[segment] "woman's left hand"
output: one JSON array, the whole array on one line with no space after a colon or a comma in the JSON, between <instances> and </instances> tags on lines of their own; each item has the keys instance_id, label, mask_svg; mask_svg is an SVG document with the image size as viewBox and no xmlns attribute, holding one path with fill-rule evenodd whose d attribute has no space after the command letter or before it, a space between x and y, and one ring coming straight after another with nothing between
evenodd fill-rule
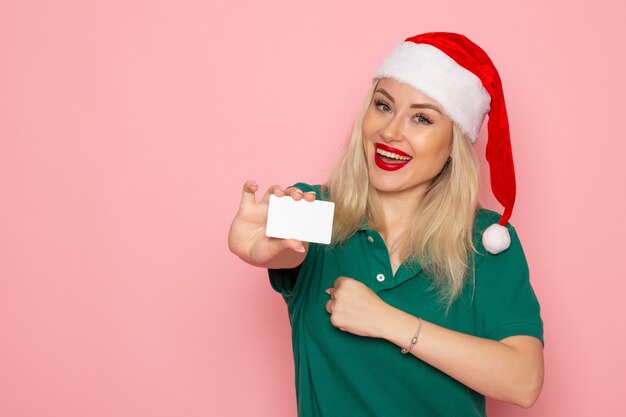
<instances>
[{"instance_id":1,"label":"woman's left hand","mask_svg":"<svg viewBox=\"0 0 626 417\"><path fill-rule=\"evenodd\" d=\"M382 332L394 308L386 303L373 291L367 286L361 282L348 277L340 277L335 280L333 287L325 291L332 297L326 304L326 309L330 316L330 320L333 325L341 330L361 336L376 337L381 337Z\"/></svg>"}]
</instances>

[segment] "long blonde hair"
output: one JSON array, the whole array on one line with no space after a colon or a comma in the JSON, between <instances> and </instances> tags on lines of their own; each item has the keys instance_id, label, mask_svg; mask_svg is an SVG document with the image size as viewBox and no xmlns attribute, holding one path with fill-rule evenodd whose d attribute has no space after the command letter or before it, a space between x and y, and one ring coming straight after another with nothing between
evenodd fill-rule
<instances>
[{"instance_id":1,"label":"long blonde hair","mask_svg":"<svg viewBox=\"0 0 626 417\"><path fill-rule=\"evenodd\" d=\"M417 262L432 278L432 289L439 289L439 301L447 304L447 311L461 292L468 276L467 272L474 269L469 264L471 260L470 252L475 251L473 243L473 226L478 204L479 169L475 153L470 142L458 126L453 122L451 155L441 172L433 179L416 212L410 229L397 247L401 259L410 259ZM356 232L365 218L371 225L384 224L377 192L370 184L366 157L363 145L362 130L363 120L372 99L377 83L373 82L366 96L360 112L354 123L351 134L327 182L322 185L322 193L335 203L335 215L333 229L333 244L340 244Z\"/></svg>"}]
</instances>

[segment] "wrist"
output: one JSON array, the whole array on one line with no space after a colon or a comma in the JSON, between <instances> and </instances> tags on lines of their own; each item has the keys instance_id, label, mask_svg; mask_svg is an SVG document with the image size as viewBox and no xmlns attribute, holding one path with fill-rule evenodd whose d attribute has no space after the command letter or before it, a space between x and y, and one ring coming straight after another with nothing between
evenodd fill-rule
<instances>
[{"instance_id":1,"label":"wrist","mask_svg":"<svg viewBox=\"0 0 626 417\"><path fill-rule=\"evenodd\" d=\"M378 329L376 329L378 337L385 339L391 342L395 339L401 330L403 320L407 314L403 311L390 305L386 305L384 313L379 315L380 321Z\"/></svg>"},{"instance_id":2,"label":"wrist","mask_svg":"<svg viewBox=\"0 0 626 417\"><path fill-rule=\"evenodd\" d=\"M396 308L393 317L393 321L386 326L383 338L403 349L409 349L417 330L420 329L420 334L422 333L423 327L426 323L423 319L412 315ZM418 347L420 336L412 350L413 351Z\"/></svg>"}]
</instances>

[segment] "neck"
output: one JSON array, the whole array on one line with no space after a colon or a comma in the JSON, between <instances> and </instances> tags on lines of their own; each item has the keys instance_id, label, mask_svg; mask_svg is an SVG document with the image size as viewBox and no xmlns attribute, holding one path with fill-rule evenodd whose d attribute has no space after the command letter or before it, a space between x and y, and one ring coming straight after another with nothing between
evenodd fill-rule
<instances>
[{"instance_id":1,"label":"neck","mask_svg":"<svg viewBox=\"0 0 626 417\"><path fill-rule=\"evenodd\" d=\"M401 235L408 231L412 223L412 221L425 194L427 189L427 183L423 186L400 192L378 192L378 196L382 211L384 224L382 226L381 234L389 246L393 246Z\"/></svg>"}]
</instances>

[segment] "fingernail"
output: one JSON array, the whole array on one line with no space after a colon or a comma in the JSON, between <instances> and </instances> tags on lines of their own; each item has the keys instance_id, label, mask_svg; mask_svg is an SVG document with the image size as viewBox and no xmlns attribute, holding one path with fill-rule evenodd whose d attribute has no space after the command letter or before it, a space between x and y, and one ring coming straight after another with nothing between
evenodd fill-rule
<instances>
[{"instance_id":1,"label":"fingernail","mask_svg":"<svg viewBox=\"0 0 626 417\"><path fill-rule=\"evenodd\" d=\"M301 247L294 249L294 250L298 252L303 253L305 252L305 248L301 246Z\"/></svg>"},{"instance_id":2,"label":"fingernail","mask_svg":"<svg viewBox=\"0 0 626 417\"><path fill-rule=\"evenodd\" d=\"M314 191L307 191L307 193L311 193L315 195L316 195L316 192Z\"/></svg>"},{"instance_id":3,"label":"fingernail","mask_svg":"<svg viewBox=\"0 0 626 417\"><path fill-rule=\"evenodd\" d=\"M325 292L328 294L330 294L330 289L326 289Z\"/></svg>"}]
</instances>

